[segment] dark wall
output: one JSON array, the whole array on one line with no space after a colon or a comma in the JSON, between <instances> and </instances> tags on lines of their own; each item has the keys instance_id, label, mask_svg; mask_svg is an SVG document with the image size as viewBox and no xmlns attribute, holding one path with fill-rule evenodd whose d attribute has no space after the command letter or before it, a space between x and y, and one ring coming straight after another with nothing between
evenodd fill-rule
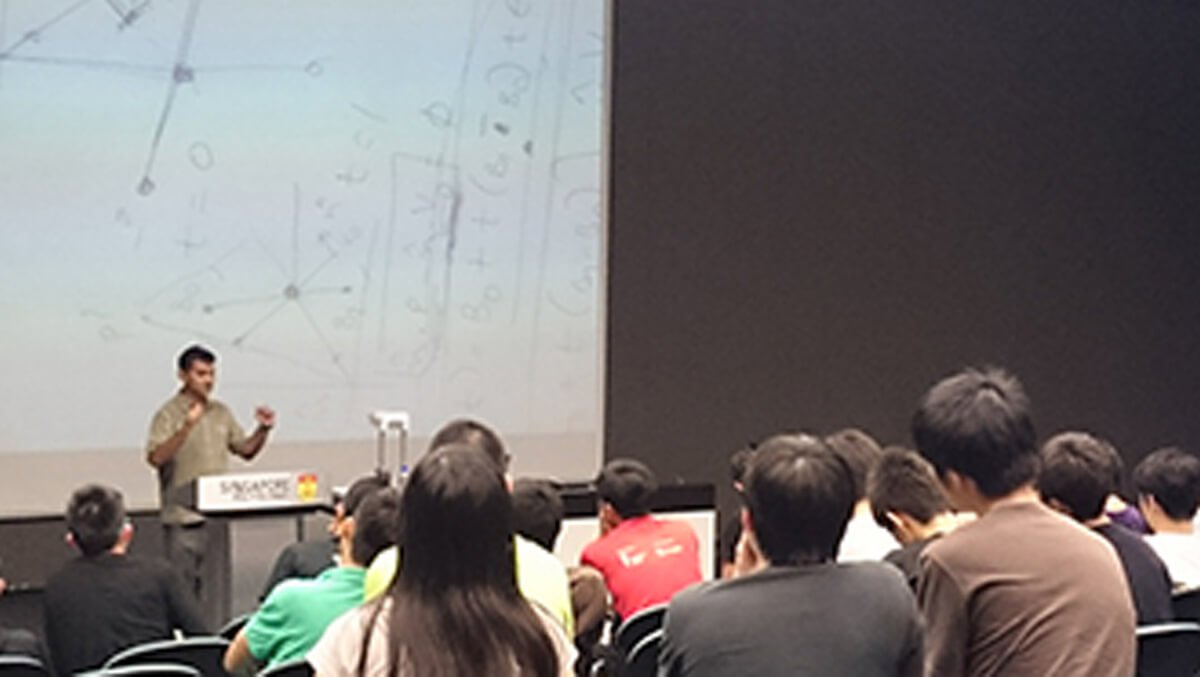
<instances>
[{"instance_id":1,"label":"dark wall","mask_svg":"<svg viewBox=\"0 0 1200 677\"><path fill-rule=\"evenodd\" d=\"M1197 397L1200 386L1200 131L1200 3L1091 0L934 0L918 3L794 0L615 0L606 454L646 458L663 476L724 482L727 453L741 443L783 428L831 429L854 423L886 441L908 442L907 422L918 396L936 379L966 364L992 362L1013 369L1028 386L1042 437L1065 427L1082 427L1110 437L1131 461L1164 442L1200 450Z\"/></svg>"}]
</instances>

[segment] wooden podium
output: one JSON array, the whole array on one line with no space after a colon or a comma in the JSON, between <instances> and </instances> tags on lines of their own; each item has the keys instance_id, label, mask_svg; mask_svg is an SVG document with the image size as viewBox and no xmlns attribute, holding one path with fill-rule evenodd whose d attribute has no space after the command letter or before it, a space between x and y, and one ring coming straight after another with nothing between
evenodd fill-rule
<instances>
[{"instance_id":1,"label":"wooden podium","mask_svg":"<svg viewBox=\"0 0 1200 677\"><path fill-rule=\"evenodd\" d=\"M303 471L275 471L204 476L177 489L175 495L180 503L204 515L207 546L202 575L201 607L207 621L214 628L219 627L233 615L233 545L239 523L265 519L293 519L296 525L296 540L303 540L303 517L315 511L332 509L329 501L330 489L318 472Z\"/></svg>"}]
</instances>

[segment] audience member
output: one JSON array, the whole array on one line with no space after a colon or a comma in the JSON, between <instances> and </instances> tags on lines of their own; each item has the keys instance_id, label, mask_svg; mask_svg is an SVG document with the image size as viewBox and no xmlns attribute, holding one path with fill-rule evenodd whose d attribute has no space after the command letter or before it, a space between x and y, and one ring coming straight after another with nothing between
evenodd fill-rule
<instances>
[{"instance_id":1,"label":"audience member","mask_svg":"<svg viewBox=\"0 0 1200 677\"><path fill-rule=\"evenodd\" d=\"M825 441L847 464L853 474L855 498L855 508L841 543L837 559L844 562L857 561L879 561L898 545L890 533L875 522L866 494L866 482L868 474L880 458L881 452L878 442L859 429L847 428L826 436Z\"/></svg>"},{"instance_id":2,"label":"audience member","mask_svg":"<svg viewBox=\"0 0 1200 677\"><path fill-rule=\"evenodd\" d=\"M551 552L523 536L514 533L514 547L518 585L525 597L545 607L559 621L569 638L575 635L574 621L568 576L565 567ZM508 483L507 472L511 458L499 436L490 428L481 422L469 419L457 419L448 423L436 432L429 446L429 451L452 444L467 445L481 452L498 467ZM368 571L367 599L372 599L389 586L399 565L396 548L389 548L378 556Z\"/></svg>"},{"instance_id":3,"label":"audience member","mask_svg":"<svg viewBox=\"0 0 1200 677\"><path fill-rule=\"evenodd\" d=\"M1135 616L1131 596L1116 554L1104 539L1042 505L1033 484L1039 463L1029 402L1018 380L1002 371L967 369L936 384L924 396L911 424L917 449L933 465L953 506L979 514L979 518L930 544L923 554L918 596L926 624L927 676L1054 675L1058 677L1127 677L1135 671Z\"/></svg>"},{"instance_id":4,"label":"audience member","mask_svg":"<svg viewBox=\"0 0 1200 677\"><path fill-rule=\"evenodd\" d=\"M133 536L133 527L126 519L122 495L113 488L91 484L72 493L66 512L68 539L82 553L50 578L45 587L44 606L46 638L56 674L67 675L98 668L111 656L121 650L150 641L171 638L177 629L188 635L208 633L195 600L185 588L183 579L164 562L126 555Z\"/></svg>"},{"instance_id":5,"label":"audience member","mask_svg":"<svg viewBox=\"0 0 1200 677\"><path fill-rule=\"evenodd\" d=\"M1193 520L1197 512L1197 502L1200 497L1200 459L1178 448L1170 447L1155 451L1144 458L1134 469L1133 478L1138 495L1139 508L1153 533L1145 539L1166 566L1175 586L1184 589L1200 587L1200 537L1196 536Z\"/></svg>"},{"instance_id":6,"label":"audience member","mask_svg":"<svg viewBox=\"0 0 1200 677\"><path fill-rule=\"evenodd\" d=\"M264 599L282 581L294 578L314 578L326 570L338 564L340 523L353 515L358 503L348 504L349 490L334 495L334 514L328 526L329 538L312 541L303 541L287 545L276 558L260 599ZM390 479L386 471L379 471L370 478L362 478L358 481L367 481L376 488L389 487ZM362 491L355 497L358 502L370 492Z\"/></svg>"},{"instance_id":7,"label":"audience member","mask_svg":"<svg viewBox=\"0 0 1200 677\"><path fill-rule=\"evenodd\" d=\"M1100 440L1104 450L1105 455L1109 457L1112 465L1112 476L1111 483L1113 490L1106 498L1104 511L1112 521L1140 535L1151 533L1149 527L1137 506L1126 501L1127 487L1124 462L1115 448L1105 440Z\"/></svg>"},{"instance_id":8,"label":"audience member","mask_svg":"<svg viewBox=\"0 0 1200 677\"><path fill-rule=\"evenodd\" d=\"M756 445L750 444L735 451L730 457L729 462L730 476L738 501L738 509L722 520L718 541L721 578L729 578L733 576L737 547L741 537L741 523L740 510L742 493L744 488L744 477L750 461L753 457Z\"/></svg>"},{"instance_id":9,"label":"audience member","mask_svg":"<svg viewBox=\"0 0 1200 677\"><path fill-rule=\"evenodd\" d=\"M1036 485L1044 502L1101 535L1113 546L1121 562L1134 602L1139 625L1173 620L1174 615L1171 604L1171 581L1165 566L1139 535L1112 521L1103 510L1107 497L1115 491L1113 461L1118 453L1106 442L1083 432L1063 432L1044 443L1041 454L1042 466Z\"/></svg>"},{"instance_id":10,"label":"audience member","mask_svg":"<svg viewBox=\"0 0 1200 677\"><path fill-rule=\"evenodd\" d=\"M424 456L412 472L401 500L402 566L384 596L344 615L333 623L307 657L319 677L370 677L432 675L513 675L545 677L572 675L573 649L558 622L542 608L523 599L517 587L512 551L511 500L500 467L470 444L443 446Z\"/></svg>"},{"instance_id":11,"label":"audience member","mask_svg":"<svg viewBox=\"0 0 1200 677\"><path fill-rule=\"evenodd\" d=\"M959 524L930 464L913 451L900 447L887 447L868 476L866 495L874 518L879 525L889 531L902 547L888 553L883 559L900 569L914 591L920 572L919 559L926 547L936 539L953 530Z\"/></svg>"},{"instance_id":12,"label":"audience member","mask_svg":"<svg viewBox=\"0 0 1200 677\"><path fill-rule=\"evenodd\" d=\"M302 658L314 646L330 623L340 615L362 603L364 599L365 567L381 550L398 543L399 493L390 489L377 475L358 479L347 492L342 509L351 511L348 516L343 513L336 522L336 534L339 540L339 566L325 570L316 578L287 580L275 588L230 644L224 659L225 668L232 673L252 663L269 667Z\"/></svg>"},{"instance_id":13,"label":"audience member","mask_svg":"<svg viewBox=\"0 0 1200 677\"><path fill-rule=\"evenodd\" d=\"M821 440L800 434L767 439L753 460L745 484L746 508L743 512L743 541L770 564L762 571L742 578L705 583L678 594L668 608L659 665L662 677L693 676L853 675L857 676L921 675L922 665L920 618L913 598L895 569L879 563L834 563L839 544L856 502L853 476L846 463Z\"/></svg>"},{"instance_id":14,"label":"audience member","mask_svg":"<svg viewBox=\"0 0 1200 677\"><path fill-rule=\"evenodd\" d=\"M614 610L623 620L647 607L668 602L674 594L701 579L698 537L687 523L657 519L650 514L651 501L658 487L656 478L647 466L633 459L617 459L606 463L595 480L601 536L586 546L581 555L581 564L592 567L601 573L611 595Z\"/></svg>"},{"instance_id":15,"label":"audience member","mask_svg":"<svg viewBox=\"0 0 1200 677\"><path fill-rule=\"evenodd\" d=\"M514 529L517 534L537 544L549 552L553 552L565 513L564 504L558 491L552 483L546 480L527 478L520 478L513 483L512 494L514 522Z\"/></svg>"}]
</instances>

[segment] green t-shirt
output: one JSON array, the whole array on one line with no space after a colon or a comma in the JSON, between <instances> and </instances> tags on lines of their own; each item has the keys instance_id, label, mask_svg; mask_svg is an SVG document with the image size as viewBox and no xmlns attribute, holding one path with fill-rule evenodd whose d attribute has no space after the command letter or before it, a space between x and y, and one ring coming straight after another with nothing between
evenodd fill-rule
<instances>
[{"instance_id":1,"label":"green t-shirt","mask_svg":"<svg viewBox=\"0 0 1200 677\"><path fill-rule=\"evenodd\" d=\"M366 570L360 567L340 566L326 570L314 579L291 579L280 583L268 596L246 625L245 630L248 647L254 658L270 667L280 663L302 659L321 637L328 625L340 615L362 603Z\"/></svg>"}]
</instances>

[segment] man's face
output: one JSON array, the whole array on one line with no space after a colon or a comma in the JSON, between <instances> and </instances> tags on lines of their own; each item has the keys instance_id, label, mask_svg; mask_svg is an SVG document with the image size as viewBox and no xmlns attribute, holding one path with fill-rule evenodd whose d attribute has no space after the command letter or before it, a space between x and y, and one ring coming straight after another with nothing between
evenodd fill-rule
<instances>
[{"instance_id":1,"label":"man's face","mask_svg":"<svg viewBox=\"0 0 1200 677\"><path fill-rule=\"evenodd\" d=\"M183 389L188 392L203 399L207 399L213 390L215 379L215 368L213 363L199 360L194 360L187 370L178 372L183 385Z\"/></svg>"}]
</instances>

